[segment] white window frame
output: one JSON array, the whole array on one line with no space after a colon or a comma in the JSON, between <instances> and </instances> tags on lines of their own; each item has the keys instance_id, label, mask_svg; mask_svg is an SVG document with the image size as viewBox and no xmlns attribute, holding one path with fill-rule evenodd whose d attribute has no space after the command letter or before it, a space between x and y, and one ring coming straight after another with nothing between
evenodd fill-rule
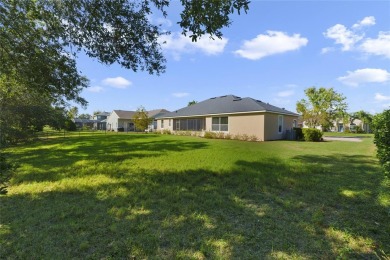
<instances>
[{"instance_id":1,"label":"white window frame","mask_svg":"<svg viewBox=\"0 0 390 260\"><path fill-rule=\"evenodd\" d=\"M283 126L284 122L284 116L282 115L278 115L278 134L282 134L283 133L283 129L284 125Z\"/></svg>"},{"instance_id":2,"label":"white window frame","mask_svg":"<svg viewBox=\"0 0 390 260\"><path fill-rule=\"evenodd\" d=\"M162 118L161 123L161 128L164 128L164 120Z\"/></svg>"},{"instance_id":3,"label":"white window frame","mask_svg":"<svg viewBox=\"0 0 390 260\"><path fill-rule=\"evenodd\" d=\"M225 117L212 117L212 123L211 121L212 125L212 131L217 132L228 132L229 130L229 119L226 115ZM227 118L227 124L223 124L221 122L222 118ZM218 119L218 124L213 124L213 119L216 118ZM224 126L226 125L227 127L227 129L225 130L221 130L223 125ZM218 130L213 129L213 126L218 126Z\"/></svg>"}]
</instances>

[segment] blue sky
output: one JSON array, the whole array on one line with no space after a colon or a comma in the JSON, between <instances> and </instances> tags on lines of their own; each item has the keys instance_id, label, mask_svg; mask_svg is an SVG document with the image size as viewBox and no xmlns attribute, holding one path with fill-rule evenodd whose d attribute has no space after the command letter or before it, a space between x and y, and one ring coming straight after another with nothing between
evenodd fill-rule
<instances>
[{"instance_id":1,"label":"blue sky","mask_svg":"<svg viewBox=\"0 0 390 260\"><path fill-rule=\"evenodd\" d=\"M243 97L251 97L295 112L296 101L305 98L304 90L310 86L332 88L346 96L350 112L364 110L374 114L390 108L390 1L253 1L247 14L233 16L233 22L230 27L223 29L223 39L210 40L205 36L195 44L180 34L180 29L176 24L179 19L180 5L178 1L172 1L166 21L158 12L149 19L160 24L173 33L160 40L167 42L162 46L167 60L167 68L165 73L159 76L126 70L117 65L106 66L81 54L78 60L78 68L91 80L91 87L82 91L82 95L89 103L87 109L79 109L79 113L92 113L97 110L110 112L115 109L134 110L143 105L147 110L163 108L173 111L183 107L193 100L200 101L213 97L231 94Z\"/></svg>"}]
</instances>

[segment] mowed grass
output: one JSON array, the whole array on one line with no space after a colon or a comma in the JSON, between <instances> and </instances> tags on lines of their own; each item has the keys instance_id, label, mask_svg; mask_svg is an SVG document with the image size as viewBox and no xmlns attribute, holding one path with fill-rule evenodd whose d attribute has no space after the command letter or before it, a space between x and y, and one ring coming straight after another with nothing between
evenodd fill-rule
<instances>
[{"instance_id":1,"label":"mowed grass","mask_svg":"<svg viewBox=\"0 0 390 260\"><path fill-rule=\"evenodd\" d=\"M1 197L0 256L6 259L241 259L280 259L385 258L390 256L390 204L389 187L377 162L372 137L366 138L361 143L333 142L314 143L282 141L256 143L226 140L209 140L200 138L147 134L107 134L53 139L8 149L10 156L19 166L12 180L8 195Z\"/></svg>"}]
</instances>

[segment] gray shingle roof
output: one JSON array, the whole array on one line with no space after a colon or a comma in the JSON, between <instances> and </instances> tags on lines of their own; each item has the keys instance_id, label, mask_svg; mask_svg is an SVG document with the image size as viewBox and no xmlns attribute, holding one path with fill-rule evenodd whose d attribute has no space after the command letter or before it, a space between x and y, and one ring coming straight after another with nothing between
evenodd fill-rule
<instances>
[{"instance_id":1,"label":"gray shingle roof","mask_svg":"<svg viewBox=\"0 0 390 260\"><path fill-rule=\"evenodd\" d=\"M132 119L134 114L136 113L136 111L132 111L118 110L114 110L114 112L118 115L120 119ZM155 117L166 113L170 111L163 109L157 109L153 110L147 111L148 112L148 116L152 118L156 118Z\"/></svg>"},{"instance_id":2,"label":"gray shingle roof","mask_svg":"<svg viewBox=\"0 0 390 260\"><path fill-rule=\"evenodd\" d=\"M121 119L132 119L132 118L135 113L135 111L131 111L119 110L114 110L114 111L118 116Z\"/></svg>"},{"instance_id":3,"label":"gray shingle roof","mask_svg":"<svg viewBox=\"0 0 390 260\"><path fill-rule=\"evenodd\" d=\"M200 116L207 115L226 114L242 113L255 112L270 112L290 115L299 116L295 113L263 102L249 97L243 98L237 96L231 95L225 95L227 96L214 97L195 104L187 107L185 107L173 112L164 114L159 116L159 118L185 117L190 116Z\"/></svg>"}]
</instances>

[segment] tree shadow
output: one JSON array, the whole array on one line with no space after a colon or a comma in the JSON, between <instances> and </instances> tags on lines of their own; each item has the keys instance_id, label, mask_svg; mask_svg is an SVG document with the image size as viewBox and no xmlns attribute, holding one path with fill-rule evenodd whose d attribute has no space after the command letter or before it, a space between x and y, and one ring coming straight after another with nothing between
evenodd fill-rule
<instances>
[{"instance_id":1,"label":"tree shadow","mask_svg":"<svg viewBox=\"0 0 390 260\"><path fill-rule=\"evenodd\" d=\"M208 143L203 141L171 140L153 140L154 135L133 135L127 135L125 140L122 135L117 136L113 135L109 135L106 139L91 137L82 137L70 138L59 143L58 141L52 142L53 146L48 145L48 147L34 149L34 147L39 147L39 145L32 146L31 149L22 152L23 156L15 161L17 163L22 162L30 167L34 169L27 174L20 174L14 178L13 183L31 182L56 181L74 176L71 174L63 174L63 169L77 165L82 168L88 165L92 165L100 163L115 164L128 160L162 156L168 153L175 152L179 153L207 148ZM94 175L96 173L92 171L84 174Z\"/></svg>"},{"instance_id":2,"label":"tree shadow","mask_svg":"<svg viewBox=\"0 0 390 260\"><path fill-rule=\"evenodd\" d=\"M237 259L290 258L335 258L341 255L347 258L375 258L378 250L389 252L388 215L385 208L377 203L375 191L380 181L376 164L371 164L371 159L363 156L352 156L336 155L327 157L307 155L293 157L293 164L277 158L254 161L238 160L230 170L219 172L201 168L189 171L171 171L141 170L126 176L108 176L113 181L104 184L96 183L81 189L77 187L63 191L49 191L38 194L15 195L1 198L2 245L0 250L1 256L20 258L144 258L158 259L187 258ZM344 190L362 191L366 189L372 192L364 196L350 197L345 195Z\"/></svg>"}]
</instances>

